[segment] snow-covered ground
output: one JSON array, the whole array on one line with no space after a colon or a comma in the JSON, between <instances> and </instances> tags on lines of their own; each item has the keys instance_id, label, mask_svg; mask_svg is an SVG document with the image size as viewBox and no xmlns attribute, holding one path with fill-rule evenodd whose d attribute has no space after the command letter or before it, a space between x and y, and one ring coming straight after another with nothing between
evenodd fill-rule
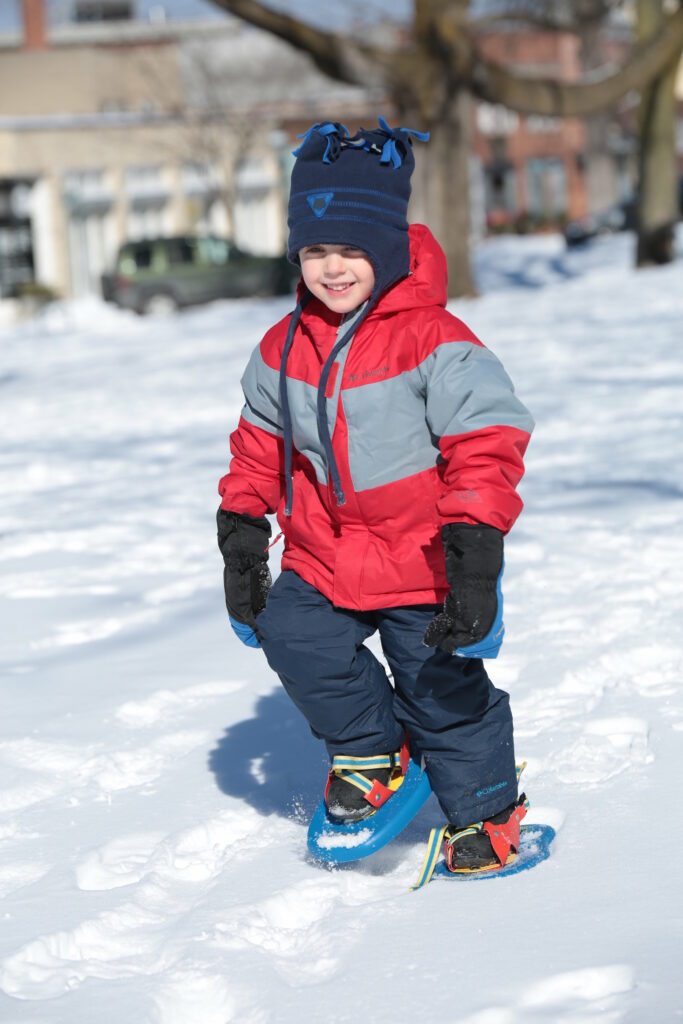
<instances>
[{"instance_id":1,"label":"snow-covered ground","mask_svg":"<svg viewBox=\"0 0 683 1024\"><path fill-rule=\"evenodd\" d=\"M320 870L305 855L306 823L324 785L325 757L258 652L243 648L227 627L215 535L216 481L226 465L227 437L241 409L239 378L248 353L270 323L287 311L286 300L233 301L151 323L94 303L52 307L40 319L0 334L0 597L2 700L0 727L0 1020L5 1024L190 1024L444 1020L460 1024L667 1022L683 1017L680 781L683 737L683 263L637 273L630 268L630 239L623 235L567 255L559 238L504 239L482 245L476 258L484 297L452 306L502 359L538 421L522 489L527 508L507 542L506 643L491 675L512 694L518 758L530 762L524 778L534 817L559 828L551 859L529 874L462 885L443 879L410 894L437 811L430 805L399 840L367 862L344 870Z\"/></svg>"}]
</instances>

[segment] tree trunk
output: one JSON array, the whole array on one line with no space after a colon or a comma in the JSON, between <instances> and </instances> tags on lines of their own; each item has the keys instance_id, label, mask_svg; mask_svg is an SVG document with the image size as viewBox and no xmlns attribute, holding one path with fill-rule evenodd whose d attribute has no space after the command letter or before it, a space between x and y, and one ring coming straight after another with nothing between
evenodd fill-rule
<instances>
[{"instance_id":1,"label":"tree trunk","mask_svg":"<svg viewBox=\"0 0 683 1024\"><path fill-rule=\"evenodd\" d=\"M677 217L677 168L675 146L675 84L677 61L673 63L642 92L639 115L640 131L637 261L638 266L672 262L674 253L674 227ZM638 0L638 35L641 40L659 30L664 16L661 2L655 0Z\"/></svg>"},{"instance_id":2,"label":"tree trunk","mask_svg":"<svg viewBox=\"0 0 683 1024\"><path fill-rule=\"evenodd\" d=\"M471 96L462 88L446 103L439 120L432 124L422 125L414 116L412 122L407 114L400 122L430 130L430 142L425 146L415 144L416 170L410 216L412 220L425 223L432 231L444 250L448 265L448 293L450 297L474 295L475 291L469 260L470 218L469 205L469 173Z\"/></svg>"},{"instance_id":3,"label":"tree trunk","mask_svg":"<svg viewBox=\"0 0 683 1024\"><path fill-rule=\"evenodd\" d=\"M610 134L615 124L614 112L601 112L586 119L585 180L587 195L588 212L593 215L602 213L615 203L620 197L615 162L609 147ZM592 21L579 27L581 68L584 75L600 68L604 60L601 42L601 23Z\"/></svg>"}]
</instances>

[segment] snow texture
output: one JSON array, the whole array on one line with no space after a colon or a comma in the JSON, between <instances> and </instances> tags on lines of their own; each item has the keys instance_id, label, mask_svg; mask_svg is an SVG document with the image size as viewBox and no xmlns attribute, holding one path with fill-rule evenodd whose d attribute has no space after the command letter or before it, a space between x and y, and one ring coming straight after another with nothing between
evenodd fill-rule
<instances>
[{"instance_id":1,"label":"snow texture","mask_svg":"<svg viewBox=\"0 0 683 1024\"><path fill-rule=\"evenodd\" d=\"M38 319L0 334L0 605L3 714L0 723L0 1016L4 1024L248 1024L446 1019L458 1024L630 1024L681 1019L683 1005L679 787L683 725L683 351L683 263L637 272L631 269L633 239L624 234L567 254L557 236L485 242L476 256L483 297L452 306L501 358L537 421L522 489L526 510L506 543L506 641L491 676L511 693L531 822L547 822L560 831L548 862L498 884L454 885L439 880L413 894L429 828L441 822L433 800L396 842L366 861L337 871L318 867L306 855L306 826L325 786L325 755L265 664L262 653L242 647L227 626L215 536L216 482L227 464L227 437L241 410L240 377L252 345L289 307L286 299L223 302L156 323L94 303L53 305Z\"/></svg>"}]
</instances>

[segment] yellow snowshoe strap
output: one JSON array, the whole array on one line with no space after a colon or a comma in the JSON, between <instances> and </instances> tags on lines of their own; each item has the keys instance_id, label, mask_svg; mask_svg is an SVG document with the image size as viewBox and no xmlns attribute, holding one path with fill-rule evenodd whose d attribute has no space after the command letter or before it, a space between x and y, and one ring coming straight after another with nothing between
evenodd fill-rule
<instances>
[{"instance_id":1,"label":"yellow snowshoe strap","mask_svg":"<svg viewBox=\"0 0 683 1024\"><path fill-rule=\"evenodd\" d=\"M400 752L390 754L365 757L357 757L346 755L335 755L332 764L332 772L343 777L344 781L348 782L366 794L370 793L373 788L373 781L357 773L361 771L370 771L378 769L392 769L400 766Z\"/></svg>"},{"instance_id":2,"label":"yellow snowshoe strap","mask_svg":"<svg viewBox=\"0 0 683 1024\"><path fill-rule=\"evenodd\" d=\"M427 846L427 850L420 874L416 884L412 886L410 891L414 891L428 884L432 876L436 866L445 834L447 830L447 825L439 829L435 828L431 830Z\"/></svg>"},{"instance_id":3,"label":"yellow snowshoe strap","mask_svg":"<svg viewBox=\"0 0 683 1024\"><path fill-rule=\"evenodd\" d=\"M445 826L439 829L433 828L428 839L427 850L420 874L416 884L412 886L410 891L414 891L427 885L430 881L436 867L444 838L452 841L457 837L461 837L468 834L473 834L481 830L483 826L482 821L460 829L453 829L449 826ZM516 776L518 781L527 764L526 760L516 767ZM525 801L524 805L528 807L528 801Z\"/></svg>"}]
</instances>

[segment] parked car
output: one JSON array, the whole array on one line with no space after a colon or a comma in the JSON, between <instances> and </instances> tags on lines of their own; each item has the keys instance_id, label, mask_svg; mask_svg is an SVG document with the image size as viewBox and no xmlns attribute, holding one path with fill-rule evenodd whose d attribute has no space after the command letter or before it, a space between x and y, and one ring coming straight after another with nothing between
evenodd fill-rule
<instances>
[{"instance_id":1,"label":"parked car","mask_svg":"<svg viewBox=\"0 0 683 1024\"><path fill-rule=\"evenodd\" d=\"M119 251L113 271L101 275L101 288L104 299L141 314L167 314L181 307L205 303L219 298L283 294L293 292L300 273L287 261L286 256L274 257L258 256L244 252L227 240L219 237L176 236L165 238L155 238L125 243Z\"/></svg>"},{"instance_id":2,"label":"parked car","mask_svg":"<svg viewBox=\"0 0 683 1024\"><path fill-rule=\"evenodd\" d=\"M591 215L577 220L569 221L564 228L565 241L568 247L581 245L598 235L636 229L636 198L628 198L616 204L599 214Z\"/></svg>"}]
</instances>

